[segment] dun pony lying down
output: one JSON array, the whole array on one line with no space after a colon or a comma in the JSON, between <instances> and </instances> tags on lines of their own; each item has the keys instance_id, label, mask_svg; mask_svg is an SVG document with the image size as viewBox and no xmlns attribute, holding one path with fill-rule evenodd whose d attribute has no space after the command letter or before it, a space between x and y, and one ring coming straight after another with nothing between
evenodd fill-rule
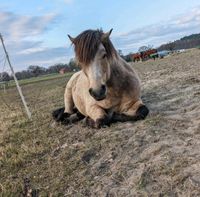
<instances>
[{"instance_id":1,"label":"dun pony lying down","mask_svg":"<svg viewBox=\"0 0 200 197\"><path fill-rule=\"evenodd\" d=\"M124 122L127 121L134 121L143 119L148 115L149 111L147 107L142 102L140 92L141 92L140 83L138 76L131 66L120 57L117 53L109 38L112 31L112 29L107 33L105 33L101 30L86 30L74 38L68 35L74 46L76 59L82 70L73 75L67 84L64 96L65 107L55 110L53 114L54 119L59 122L66 123L78 121L84 118L87 125L94 128L99 128L105 125L118 121Z\"/></svg>"}]
</instances>

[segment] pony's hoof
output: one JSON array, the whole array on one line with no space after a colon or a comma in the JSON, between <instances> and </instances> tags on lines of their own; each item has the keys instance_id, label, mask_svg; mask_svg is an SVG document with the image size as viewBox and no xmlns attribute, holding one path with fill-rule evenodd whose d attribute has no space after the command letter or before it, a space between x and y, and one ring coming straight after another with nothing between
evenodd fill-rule
<instances>
[{"instance_id":1,"label":"pony's hoof","mask_svg":"<svg viewBox=\"0 0 200 197\"><path fill-rule=\"evenodd\" d=\"M64 112L65 108L60 108L52 112L52 115L55 121L60 122L64 122L62 123L66 122L70 115L71 114L65 113Z\"/></svg>"},{"instance_id":2,"label":"pony's hoof","mask_svg":"<svg viewBox=\"0 0 200 197\"><path fill-rule=\"evenodd\" d=\"M84 122L84 126L87 126L91 128L97 129L104 128L108 126L110 126L110 122L109 122L107 117L103 118L100 118L95 121L89 117L86 117Z\"/></svg>"},{"instance_id":3,"label":"pony's hoof","mask_svg":"<svg viewBox=\"0 0 200 197\"><path fill-rule=\"evenodd\" d=\"M91 117L86 117L83 122L83 126L86 127L95 128L95 121L90 118Z\"/></svg>"},{"instance_id":4,"label":"pony's hoof","mask_svg":"<svg viewBox=\"0 0 200 197\"><path fill-rule=\"evenodd\" d=\"M110 126L110 121L108 120L110 120L107 116L103 118L101 118L96 120L95 124L95 128L99 128L97 129L101 128L105 128L109 126Z\"/></svg>"},{"instance_id":5,"label":"pony's hoof","mask_svg":"<svg viewBox=\"0 0 200 197\"><path fill-rule=\"evenodd\" d=\"M149 109L144 105L143 105L139 107L136 113L137 120L144 120L149 113Z\"/></svg>"}]
</instances>

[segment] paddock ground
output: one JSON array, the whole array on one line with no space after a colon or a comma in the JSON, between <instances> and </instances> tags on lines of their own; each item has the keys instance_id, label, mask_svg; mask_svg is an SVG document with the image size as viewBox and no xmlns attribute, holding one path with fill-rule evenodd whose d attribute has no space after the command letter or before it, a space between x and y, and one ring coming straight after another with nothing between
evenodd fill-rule
<instances>
[{"instance_id":1,"label":"paddock ground","mask_svg":"<svg viewBox=\"0 0 200 197\"><path fill-rule=\"evenodd\" d=\"M138 72L142 80L143 98L150 110L150 114L146 120L132 123L117 123L108 128L97 130L90 129L83 127L81 123L74 125L64 126L56 124L52 121L51 114L52 110L63 105L63 93L69 76L31 83L21 86L33 114L33 119L29 122L23 112L19 97L15 88L9 88L6 93L0 91L0 196L19 196L24 193L25 181L28 189L42 196L93 196L112 197L152 196L200 196L200 49L193 49L184 53L172 55L168 57L154 61L140 62L133 65Z\"/></svg>"}]
</instances>

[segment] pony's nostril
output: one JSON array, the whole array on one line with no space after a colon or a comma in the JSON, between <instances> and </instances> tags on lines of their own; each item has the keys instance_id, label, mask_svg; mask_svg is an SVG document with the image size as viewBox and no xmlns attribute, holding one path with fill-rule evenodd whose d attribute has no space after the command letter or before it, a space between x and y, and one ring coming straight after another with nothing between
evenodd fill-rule
<instances>
[{"instance_id":1,"label":"pony's nostril","mask_svg":"<svg viewBox=\"0 0 200 197\"><path fill-rule=\"evenodd\" d=\"M101 88L102 90L106 90L106 86L104 85L102 85Z\"/></svg>"},{"instance_id":2,"label":"pony's nostril","mask_svg":"<svg viewBox=\"0 0 200 197\"><path fill-rule=\"evenodd\" d=\"M104 99L106 95L105 96L106 92L106 86L105 85L101 85L100 88L101 89L96 90L92 88L89 88L89 92L92 97L96 100L99 101Z\"/></svg>"},{"instance_id":3,"label":"pony's nostril","mask_svg":"<svg viewBox=\"0 0 200 197\"><path fill-rule=\"evenodd\" d=\"M90 88L89 91L90 95L92 92L92 88Z\"/></svg>"}]
</instances>

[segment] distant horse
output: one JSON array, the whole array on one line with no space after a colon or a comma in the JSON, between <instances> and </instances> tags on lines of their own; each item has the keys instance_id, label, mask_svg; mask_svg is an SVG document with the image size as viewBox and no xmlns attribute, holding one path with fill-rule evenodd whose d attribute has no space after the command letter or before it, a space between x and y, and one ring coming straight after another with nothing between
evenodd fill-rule
<instances>
[{"instance_id":1,"label":"distant horse","mask_svg":"<svg viewBox=\"0 0 200 197\"><path fill-rule=\"evenodd\" d=\"M131 59L135 62L135 61L139 62L141 59L141 54L140 53L136 53L131 55Z\"/></svg>"},{"instance_id":2,"label":"distant horse","mask_svg":"<svg viewBox=\"0 0 200 197\"><path fill-rule=\"evenodd\" d=\"M88 126L95 128L99 128L105 125L118 121L124 122L127 121L134 121L143 119L148 115L149 111L147 107L142 103L140 83L138 76L131 66L118 55L109 38L112 31L112 28L109 32L105 33L101 30L86 30L74 38L68 35L75 49L76 59L82 70L74 74L68 82L65 90L64 99L65 107L58 109L53 112L53 116L56 121L68 123L70 121L70 117L76 113L77 115L76 120L81 120L84 116Z\"/></svg>"},{"instance_id":3,"label":"distant horse","mask_svg":"<svg viewBox=\"0 0 200 197\"><path fill-rule=\"evenodd\" d=\"M158 52L157 51L156 49L150 49L146 51L140 52L142 61L144 61L150 59L151 55Z\"/></svg>"},{"instance_id":4,"label":"distant horse","mask_svg":"<svg viewBox=\"0 0 200 197\"><path fill-rule=\"evenodd\" d=\"M150 50L143 51L136 53L132 54L131 57L132 61L136 62L140 61L144 61L150 59L152 54L158 53L157 52L157 50L155 49L148 49Z\"/></svg>"}]
</instances>

